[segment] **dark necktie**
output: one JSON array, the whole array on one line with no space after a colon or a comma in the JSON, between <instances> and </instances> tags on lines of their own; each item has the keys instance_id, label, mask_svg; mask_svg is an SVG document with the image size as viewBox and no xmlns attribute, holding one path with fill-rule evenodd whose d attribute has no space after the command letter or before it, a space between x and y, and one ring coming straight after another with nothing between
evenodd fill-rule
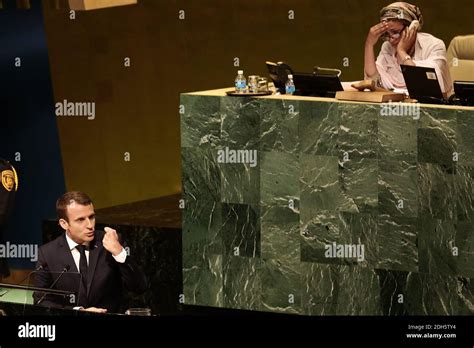
<instances>
[{"instance_id":1,"label":"dark necktie","mask_svg":"<svg viewBox=\"0 0 474 348\"><path fill-rule=\"evenodd\" d=\"M79 292L78 304L82 306L87 307L87 280L88 268L86 256L85 252L86 248L86 246L82 245L77 245L76 248L80 253L79 268L81 279L80 283Z\"/></svg>"}]
</instances>

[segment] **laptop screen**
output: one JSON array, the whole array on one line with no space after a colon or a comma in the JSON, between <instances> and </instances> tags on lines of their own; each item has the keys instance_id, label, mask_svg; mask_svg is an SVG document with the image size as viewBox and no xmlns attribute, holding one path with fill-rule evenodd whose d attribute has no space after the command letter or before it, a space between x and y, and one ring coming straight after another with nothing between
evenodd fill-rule
<instances>
[{"instance_id":1,"label":"laptop screen","mask_svg":"<svg viewBox=\"0 0 474 348\"><path fill-rule=\"evenodd\" d=\"M401 65L401 68L410 97L417 100L422 103L443 103L444 100L443 95L435 68L405 65Z\"/></svg>"}]
</instances>

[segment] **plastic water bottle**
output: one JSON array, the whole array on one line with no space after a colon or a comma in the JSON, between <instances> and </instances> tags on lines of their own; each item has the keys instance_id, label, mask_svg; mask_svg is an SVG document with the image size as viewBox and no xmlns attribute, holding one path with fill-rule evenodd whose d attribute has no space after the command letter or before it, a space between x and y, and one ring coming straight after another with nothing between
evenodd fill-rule
<instances>
[{"instance_id":1,"label":"plastic water bottle","mask_svg":"<svg viewBox=\"0 0 474 348\"><path fill-rule=\"evenodd\" d=\"M288 94L292 95L295 91L295 86L293 80L293 75L289 73L287 82L285 84L285 93Z\"/></svg>"},{"instance_id":2,"label":"plastic water bottle","mask_svg":"<svg viewBox=\"0 0 474 348\"><path fill-rule=\"evenodd\" d=\"M246 91L247 83L245 76L243 74L243 70L238 70L238 73L236 78L235 79L235 88L237 93L243 93Z\"/></svg>"}]
</instances>

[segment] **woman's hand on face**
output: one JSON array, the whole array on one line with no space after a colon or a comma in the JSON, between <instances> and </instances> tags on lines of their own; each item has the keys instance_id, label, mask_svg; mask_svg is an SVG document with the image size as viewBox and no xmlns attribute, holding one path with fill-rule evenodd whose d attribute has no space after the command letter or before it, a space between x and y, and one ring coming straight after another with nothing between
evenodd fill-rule
<instances>
[{"instance_id":1,"label":"woman's hand on face","mask_svg":"<svg viewBox=\"0 0 474 348\"><path fill-rule=\"evenodd\" d=\"M414 45L416 40L417 30L413 28L413 29L409 30L407 26L403 31L399 42L397 46L397 52L400 53L406 54L411 51L411 50Z\"/></svg>"},{"instance_id":2,"label":"woman's hand on face","mask_svg":"<svg viewBox=\"0 0 474 348\"><path fill-rule=\"evenodd\" d=\"M370 29L366 40L366 44L373 46L376 44L382 34L386 32L387 28L387 23L385 22L381 22L371 27Z\"/></svg>"}]
</instances>

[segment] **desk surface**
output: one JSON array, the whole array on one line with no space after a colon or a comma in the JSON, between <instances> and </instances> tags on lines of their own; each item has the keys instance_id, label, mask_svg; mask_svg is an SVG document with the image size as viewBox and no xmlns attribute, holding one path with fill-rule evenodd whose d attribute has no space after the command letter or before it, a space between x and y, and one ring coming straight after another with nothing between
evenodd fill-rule
<instances>
[{"instance_id":1,"label":"desk surface","mask_svg":"<svg viewBox=\"0 0 474 348\"><path fill-rule=\"evenodd\" d=\"M338 100L334 98L312 97L303 96L285 95L271 95L267 96L254 97L257 98L269 99L288 100L311 101L330 102L347 103L370 104L378 104L376 103L361 102L355 101L350 101ZM182 93L185 95L215 96L227 96L225 92L232 91L236 88L233 87L224 88L211 90ZM419 103L421 107L434 108L438 108L456 110L469 110L474 111L474 107L462 106L446 105L424 104Z\"/></svg>"},{"instance_id":2,"label":"desk surface","mask_svg":"<svg viewBox=\"0 0 474 348\"><path fill-rule=\"evenodd\" d=\"M181 192L177 194L141 201L121 205L98 209L96 211L98 222L103 224L135 225L140 226L147 226L181 229L181 219L182 209L179 208L179 202L181 198Z\"/></svg>"}]
</instances>

